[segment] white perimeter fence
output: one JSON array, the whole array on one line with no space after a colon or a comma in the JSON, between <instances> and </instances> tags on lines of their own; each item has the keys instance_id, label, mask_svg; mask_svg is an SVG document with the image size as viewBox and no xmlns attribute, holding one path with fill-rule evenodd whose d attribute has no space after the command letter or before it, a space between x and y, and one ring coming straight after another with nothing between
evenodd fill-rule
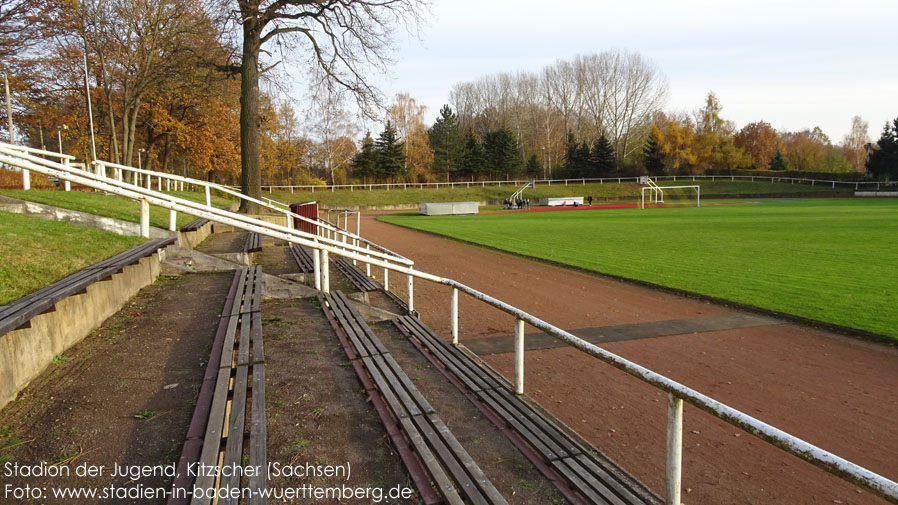
<instances>
[{"instance_id":1,"label":"white perimeter fence","mask_svg":"<svg viewBox=\"0 0 898 505\"><path fill-rule=\"evenodd\" d=\"M524 329L526 324L543 331L573 347L668 393L667 426L666 504L681 505L683 403L687 402L700 409L828 472L871 491L892 503L898 504L898 483L884 477L785 432L664 376L601 348L526 312L456 281L416 270L411 260L344 241L347 234L333 237L310 234L243 215L217 209L208 204L196 203L119 180L51 161L25 152L16 146L0 143L0 163L23 170L29 170L128 198L141 201L141 215L149 214L149 205L154 205L218 222L311 248L314 252L316 288L328 292L328 254L334 254L375 266L406 275L408 280L408 306L412 312L413 277L451 287L450 308L452 343L458 346L458 293L463 292L515 317L515 369L514 386L516 394L524 394ZM166 177L167 174L151 172L143 174L151 177ZM192 185L203 186L203 181L189 180ZM137 169L123 167L124 171Z\"/></svg>"},{"instance_id":2,"label":"white perimeter fence","mask_svg":"<svg viewBox=\"0 0 898 505\"><path fill-rule=\"evenodd\" d=\"M435 182L423 183L376 183L333 185L263 185L263 190L271 193L275 191L284 192L306 191L313 192L342 190L355 191L427 189L484 187L493 186L500 187L504 185L518 187L531 181L530 179L515 180ZM857 190L878 190L884 187L896 187L896 182L868 181L842 181L818 179L774 176L706 175L672 175L670 176L651 176L655 181L725 181L778 182L835 188L840 187ZM533 184L562 185L608 184L628 182L639 182L640 176L630 177L548 179L533 179Z\"/></svg>"}]
</instances>

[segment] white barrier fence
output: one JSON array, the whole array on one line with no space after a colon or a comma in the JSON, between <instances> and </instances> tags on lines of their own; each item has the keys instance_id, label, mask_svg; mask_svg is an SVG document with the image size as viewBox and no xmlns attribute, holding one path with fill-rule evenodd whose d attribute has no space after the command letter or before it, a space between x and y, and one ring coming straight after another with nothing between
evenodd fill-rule
<instances>
[{"instance_id":1,"label":"white barrier fence","mask_svg":"<svg viewBox=\"0 0 898 505\"><path fill-rule=\"evenodd\" d=\"M679 383L577 337L541 319L459 282L423 272L395 257L381 255L317 236L307 234L242 215L216 209L137 186L72 168L0 145L0 163L57 177L90 187L140 201L143 208L151 204L205 218L315 249L316 287L328 291L328 254L335 254L407 275L411 310L412 279L417 278L449 286L451 290L450 306L452 342L458 346L458 294L459 290L515 317L515 367L514 386L516 394L524 394L524 329L526 324L543 331L573 347L668 393L667 426L666 504L680 505L681 500L683 402L687 402L702 410L830 473L865 488L892 503L898 504L898 483L884 477L800 439Z\"/></svg>"},{"instance_id":2,"label":"white barrier fence","mask_svg":"<svg viewBox=\"0 0 898 505\"><path fill-rule=\"evenodd\" d=\"M500 187L504 185L518 187L531 181L523 179L510 180L436 182L422 183L407 182L403 183L374 183L331 185L263 185L263 190L270 192L276 191L283 192L307 191L311 192L343 190L354 191L428 189L484 187L493 186ZM655 181L721 181L780 182L794 184L807 184L813 186L828 186L834 189L841 187L858 190L863 189L878 190L884 187L896 187L896 182L872 181L839 181L835 180L777 176L705 175L672 175L668 176L651 176ZM548 179L533 179L534 185L562 185L609 184L629 182L639 183L640 176L628 177Z\"/></svg>"}]
</instances>

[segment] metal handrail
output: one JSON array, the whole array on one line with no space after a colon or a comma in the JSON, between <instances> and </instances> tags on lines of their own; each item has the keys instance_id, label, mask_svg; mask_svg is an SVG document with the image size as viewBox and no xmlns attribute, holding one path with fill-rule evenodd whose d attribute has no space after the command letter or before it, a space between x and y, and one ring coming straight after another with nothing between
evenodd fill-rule
<instances>
[{"instance_id":1,"label":"metal handrail","mask_svg":"<svg viewBox=\"0 0 898 505\"><path fill-rule=\"evenodd\" d=\"M341 229L326 221L316 220L296 214L288 210L281 209L263 201L250 197L226 187L213 183L173 174L169 174L102 161L95 161L94 163L101 166L107 166L115 169L131 171L153 177L163 178L206 187L206 205L211 205L210 198L208 190L213 189L237 197L244 200L259 204L282 213L291 218L296 218L311 223L338 234L342 234L353 240L354 244L359 242L367 244L376 250L381 250L380 246L347 230ZM405 263L412 264L411 260L391 251L381 251L392 256ZM361 247L355 246L361 251ZM103 177L104 174L97 174ZM288 225L293 223L288 221Z\"/></svg>"},{"instance_id":2,"label":"metal handrail","mask_svg":"<svg viewBox=\"0 0 898 505\"><path fill-rule=\"evenodd\" d=\"M465 293L515 317L515 392L523 395L523 383L524 323L540 329L567 344L662 390L669 393L668 418L667 503L679 505L682 444L682 402L687 402L759 438L832 474L863 487L892 503L898 504L898 483L886 478L713 399L695 390L588 342L537 317L459 282L367 256L319 242L292 235L265 225L269 224L253 218L238 219L236 214L223 211L217 213L207 208L195 208L195 203L148 190L138 191L139 187L122 183L114 184L89 172L79 175L70 171L68 167L45 160L40 164L30 161L28 154L17 157L0 154L0 162L71 180L80 184L139 200L143 206L151 204L192 214L310 247L321 252L323 265L328 265L327 254L332 253L398 272L408 275L409 309L412 310L412 281L415 277L451 287L451 330L454 344L458 345L458 290ZM323 290L328 292L327 275L328 268L319 268L320 262L316 261L316 286L321 276Z\"/></svg>"},{"instance_id":3,"label":"metal handrail","mask_svg":"<svg viewBox=\"0 0 898 505\"><path fill-rule=\"evenodd\" d=\"M221 222L223 217L246 223L257 223L266 228L288 235L295 236L362 254L408 265L413 265L412 261L404 258L400 258L381 252L363 248L353 244L319 236L287 227L255 219L246 215L230 212L199 203L147 189L142 187L111 179L69 166L59 164L28 154L20 153L15 150L7 148L5 144L0 143L0 152L19 156L25 161L59 171L63 175L53 174L63 179L72 179L66 175L77 175L80 179L95 177L110 186L121 189L140 196L135 198L150 197L161 198L176 202L189 210L172 209L172 207L164 206L170 209L198 216L196 211L201 210L216 217L199 216ZM142 220L141 225L142 229L149 225Z\"/></svg>"}]
</instances>

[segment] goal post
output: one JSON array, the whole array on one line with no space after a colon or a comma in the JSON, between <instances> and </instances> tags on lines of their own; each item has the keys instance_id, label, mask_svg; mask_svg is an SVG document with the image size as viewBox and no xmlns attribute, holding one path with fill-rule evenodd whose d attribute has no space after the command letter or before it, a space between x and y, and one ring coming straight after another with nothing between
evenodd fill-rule
<instances>
[{"instance_id":1,"label":"goal post","mask_svg":"<svg viewBox=\"0 0 898 505\"><path fill-rule=\"evenodd\" d=\"M674 200L689 200L694 190L696 207L700 207L700 185L660 186L652 182L647 186L641 187L641 201L640 208L644 209L646 204L646 192L649 192L648 199L650 204L661 204L665 203L665 195L669 198L673 197Z\"/></svg>"}]
</instances>

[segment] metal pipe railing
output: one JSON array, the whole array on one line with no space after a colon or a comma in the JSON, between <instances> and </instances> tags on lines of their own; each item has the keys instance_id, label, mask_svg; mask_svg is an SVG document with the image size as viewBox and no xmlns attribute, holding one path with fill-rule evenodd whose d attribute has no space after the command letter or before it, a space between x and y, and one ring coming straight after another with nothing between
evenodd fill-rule
<instances>
[{"instance_id":1,"label":"metal pipe railing","mask_svg":"<svg viewBox=\"0 0 898 505\"><path fill-rule=\"evenodd\" d=\"M452 317L453 344L457 344L457 296L460 291L515 317L515 389L518 394L524 394L524 323L549 334L569 345L655 387L668 392L667 479L667 504L679 504L682 469L682 403L686 402L783 450L845 480L863 487L892 503L898 504L898 483L895 482L800 439L675 381L601 348L526 312L459 282L419 271L411 267L382 260L342 248L297 236L266 226L262 221L237 219L234 213L213 213L211 208L194 208L195 203L146 190L144 195L137 187L113 185L88 172L83 175L64 171L67 167L47 161L41 164L19 157L0 154L0 162L50 175L70 178L74 182L167 208L188 213L313 248L316 262L316 288L328 292L329 286L327 255L331 253L370 264L384 269L384 287L388 287L388 271L393 271L451 287L450 309Z\"/></svg>"},{"instance_id":2,"label":"metal pipe railing","mask_svg":"<svg viewBox=\"0 0 898 505\"><path fill-rule=\"evenodd\" d=\"M128 191L131 198L138 200L149 197L178 203L178 209L168 205L152 204L221 222L226 218L232 226L234 221L259 226L279 233L285 236L301 237L309 244L316 243L359 253L363 252L374 257L407 265L414 265L410 260L395 257L385 253L368 250L332 239L323 238L297 230L253 218L242 214L232 213L199 203L169 195L94 174L68 166L61 165L32 155L22 153L18 154L26 163L41 165L55 171L60 178L78 178L78 184L95 177L106 186L102 190L110 191L110 187ZM148 230L148 214L141 213L141 231ZM0 143L0 153L16 155L16 151L7 148ZM362 258L360 254L355 258ZM203 215L198 214L202 211Z\"/></svg>"},{"instance_id":3,"label":"metal pipe railing","mask_svg":"<svg viewBox=\"0 0 898 505\"><path fill-rule=\"evenodd\" d=\"M97 175L104 176L106 167L113 168L116 172L116 179L123 182L123 171L129 171L135 174L140 174L147 176L146 183L148 190L150 186L150 178L156 177L160 180L159 184L161 187L161 179L171 180L196 186L203 187L207 205L211 205L210 188L221 192L247 201L252 202L281 213L288 217L288 227L293 226L292 218L322 226L321 222L317 222L307 217L296 214L289 210L278 207L275 203L288 208L286 204L262 197L265 201L250 197L228 187L207 181L199 180L174 174L170 174L132 167L105 161L98 160L93 163L98 167ZM367 242L367 240L346 230L334 228L329 222L325 220L323 227L340 234L347 234L358 241ZM406 259L400 255L393 253L398 257ZM135 175L135 186L137 181Z\"/></svg>"}]
</instances>

